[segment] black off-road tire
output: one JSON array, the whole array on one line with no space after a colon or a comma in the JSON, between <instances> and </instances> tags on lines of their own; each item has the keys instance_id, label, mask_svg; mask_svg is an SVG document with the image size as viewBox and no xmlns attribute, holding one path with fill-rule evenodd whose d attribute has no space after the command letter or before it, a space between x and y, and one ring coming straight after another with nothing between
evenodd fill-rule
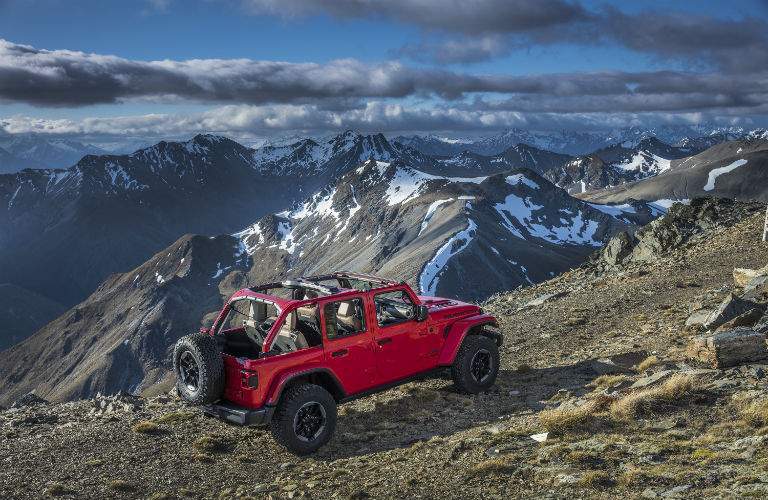
<instances>
[{"instance_id":1,"label":"black off-road tire","mask_svg":"<svg viewBox=\"0 0 768 500\"><path fill-rule=\"evenodd\" d=\"M335 430L337 418L337 405L332 395L324 388L315 384L303 383L288 388L283 394L271 421L271 431L276 441L296 455L308 455L316 451L330 440ZM308 440L299 436L295 427L299 412L303 409L316 409L313 405L321 405L324 416L323 426L315 437Z\"/></svg>"},{"instance_id":2,"label":"black off-road tire","mask_svg":"<svg viewBox=\"0 0 768 500\"><path fill-rule=\"evenodd\" d=\"M211 404L221 399L225 385L225 372L222 354L218 342L211 335L196 333L182 337L177 342L174 349L173 359L174 371L177 381L176 385L178 392L182 399L193 404ZM198 381L195 387L189 385L182 380L181 365L185 364L181 357L183 356L187 362L191 358L199 369Z\"/></svg>"},{"instance_id":3,"label":"black off-road tire","mask_svg":"<svg viewBox=\"0 0 768 500\"><path fill-rule=\"evenodd\" d=\"M498 374L500 358L498 347L495 341L487 336L471 334L466 336L459 349L451 369L452 378L455 386L460 393L476 394L486 391L494 384ZM473 376L472 365L478 355L490 360L490 369L486 376L479 379Z\"/></svg>"}]
</instances>

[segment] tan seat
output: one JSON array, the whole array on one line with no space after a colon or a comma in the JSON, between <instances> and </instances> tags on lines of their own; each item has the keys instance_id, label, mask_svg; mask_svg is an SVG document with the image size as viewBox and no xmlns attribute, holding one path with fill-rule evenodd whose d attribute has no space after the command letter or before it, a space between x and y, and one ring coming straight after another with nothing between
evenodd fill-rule
<instances>
[{"instance_id":1,"label":"tan seat","mask_svg":"<svg viewBox=\"0 0 768 500\"><path fill-rule=\"evenodd\" d=\"M285 321L281 327L273 343L273 347L277 347L282 352L290 352L310 347L304 335L296 330L297 318L297 312L293 311L287 316Z\"/></svg>"},{"instance_id":2,"label":"tan seat","mask_svg":"<svg viewBox=\"0 0 768 500\"><path fill-rule=\"evenodd\" d=\"M347 331L357 332L362 330L362 323L355 310L354 302L350 301L340 302L336 315L338 323L344 326Z\"/></svg>"}]
</instances>

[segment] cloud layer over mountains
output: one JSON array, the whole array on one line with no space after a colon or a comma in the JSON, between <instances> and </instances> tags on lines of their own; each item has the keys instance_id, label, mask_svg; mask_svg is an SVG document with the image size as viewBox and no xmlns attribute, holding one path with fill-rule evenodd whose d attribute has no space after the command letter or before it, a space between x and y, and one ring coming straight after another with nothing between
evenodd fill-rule
<instances>
[{"instance_id":1,"label":"cloud layer over mountains","mask_svg":"<svg viewBox=\"0 0 768 500\"><path fill-rule=\"evenodd\" d=\"M473 3L457 0L333 0L246 0L246 13L282 18L284 22L319 15L350 21L365 19L415 28L417 39L391 51L393 59L373 63L345 57L316 63L244 59L168 59L147 61L104 54L25 45L0 39L0 103L19 103L40 108L78 108L96 105L121 106L136 102L168 105L191 104L205 110L143 114L113 113L112 117L49 119L24 115L0 117L0 133L35 132L70 135L97 134L116 136L192 134L201 131L268 135L284 131L329 131L344 128L389 131L458 131L495 129L514 126L556 128L712 121L724 124L764 125L768 100L768 34L765 12L735 18L677 12L664 8L624 10L608 5L593 6L570 0L479 0ZM559 45L573 47L617 47L656 62L642 70L613 69L536 74L476 71L465 64L501 57L535 47ZM163 1L163 9L171 11L179 5Z\"/></svg>"}]
</instances>

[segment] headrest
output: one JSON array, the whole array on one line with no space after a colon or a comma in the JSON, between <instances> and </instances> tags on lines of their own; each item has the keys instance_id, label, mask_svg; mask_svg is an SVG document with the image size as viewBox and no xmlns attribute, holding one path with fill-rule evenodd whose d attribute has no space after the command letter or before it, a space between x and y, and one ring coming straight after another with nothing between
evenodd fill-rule
<instances>
[{"instance_id":1,"label":"headrest","mask_svg":"<svg viewBox=\"0 0 768 500\"><path fill-rule=\"evenodd\" d=\"M351 302L340 302L336 315L345 317L347 316L351 316L354 314L353 307Z\"/></svg>"},{"instance_id":2,"label":"headrest","mask_svg":"<svg viewBox=\"0 0 768 500\"><path fill-rule=\"evenodd\" d=\"M306 299L310 299L317 298L318 296L318 294L315 290L307 289L306 288L304 298Z\"/></svg>"}]
</instances>

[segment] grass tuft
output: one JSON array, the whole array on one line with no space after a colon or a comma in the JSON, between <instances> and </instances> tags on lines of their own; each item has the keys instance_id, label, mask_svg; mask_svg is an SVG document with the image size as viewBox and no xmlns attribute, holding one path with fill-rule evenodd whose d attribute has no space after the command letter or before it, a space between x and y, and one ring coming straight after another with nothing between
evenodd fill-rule
<instances>
[{"instance_id":1,"label":"grass tuft","mask_svg":"<svg viewBox=\"0 0 768 500\"><path fill-rule=\"evenodd\" d=\"M746 404L741 410L741 416L745 422L755 427L760 427L768 425L768 399L761 399Z\"/></svg>"},{"instance_id":2,"label":"grass tuft","mask_svg":"<svg viewBox=\"0 0 768 500\"><path fill-rule=\"evenodd\" d=\"M229 447L229 442L220 436L210 434L201 437L193 443L193 447L199 452L204 454L217 453L222 453L228 451Z\"/></svg>"},{"instance_id":3,"label":"grass tuft","mask_svg":"<svg viewBox=\"0 0 768 500\"><path fill-rule=\"evenodd\" d=\"M647 357L636 366L636 372L643 372L661 363L658 357L654 355L651 356Z\"/></svg>"},{"instance_id":4,"label":"grass tuft","mask_svg":"<svg viewBox=\"0 0 768 500\"><path fill-rule=\"evenodd\" d=\"M627 375L620 374L614 375L608 374L604 374L599 376L592 381L587 385L589 387L601 389L613 387L620 384L628 379Z\"/></svg>"},{"instance_id":5,"label":"grass tuft","mask_svg":"<svg viewBox=\"0 0 768 500\"><path fill-rule=\"evenodd\" d=\"M690 376L682 374L675 374L659 386L634 392L613 403L610 410L612 417L619 421L629 421L641 416L657 412L664 407L675 403L691 393L694 389L694 382Z\"/></svg>"},{"instance_id":6,"label":"grass tuft","mask_svg":"<svg viewBox=\"0 0 768 500\"><path fill-rule=\"evenodd\" d=\"M580 406L569 406L563 405L554 409L542 411L539 415L539 421L549 432L558 433L563 433L591 428L597 423L595 418L596 414L605 409L613 399L606 397L599 397L590 400Z\"/></svg>"},{"instance_id":7,"label":"grass tuft","mask_svg":"<svg viewBox=\"0 0 768 500\"><path fill-rule=\"evenodd\" d=\"M139 421L131 427L132 431L136 433L145 434L156 434L160 433L161 429L155 422L149 421Z\"/></svg>"},{"instance_id":8,"label":"grass tuft","mask_svg":"<svg viewBox=\"0 0 768 500\"><path fill-rule=\"evenodd\" d=\"M478 477L494 475L497 476L510 474L517 469L516 465L507 458L497 458L478 463L471 467L469 471L469 476Z\"/></svg>"},{"instance_id":9,"label":"grass tuft","mask_svg":"<svg viewBox=\"0 0 768 500\"><path fill-rule=\"evenodd\" d=\"M109 482L107 486L111 489L115 491L128 492L134 490L134 486L126 480L113 480Z\"/></svg>"}]
</instances>

